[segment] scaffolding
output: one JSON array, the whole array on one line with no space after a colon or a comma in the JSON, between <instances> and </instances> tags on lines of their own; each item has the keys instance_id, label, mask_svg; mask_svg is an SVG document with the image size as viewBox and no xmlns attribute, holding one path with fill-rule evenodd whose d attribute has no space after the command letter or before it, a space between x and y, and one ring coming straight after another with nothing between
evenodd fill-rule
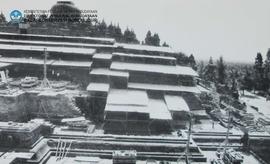
<instances>
[{"instance_id":1,"label":"scaffolding","mask_svg":"<svg viewBox=\"0 0 270 164\"><path fill-rule=\"evenodd\" d=\"M43 49L44 53L43 52L44 58L43 71L43 75L42 88L51 88L51 85L48 79L47 78L47 60L49 52L48 54L47 49L48 48L32 48L31 46L31 49Z\"/></svg>"},{"instance_id":2,"label":"scaffolding","mask_svg":"<svg viewBox=\"0 0 270 164\"><path fill-rule=\"evenodd\" d=\"M65 157L66 159L66 157L69 152L71 148L72 144L73 141L71 141L68 145L68 142L63 140L60 139L62 138L59 138L56 150L56 155L55 153L56 159L56 161L60 161L64 159Z\"/></svg>"}]
</instances>

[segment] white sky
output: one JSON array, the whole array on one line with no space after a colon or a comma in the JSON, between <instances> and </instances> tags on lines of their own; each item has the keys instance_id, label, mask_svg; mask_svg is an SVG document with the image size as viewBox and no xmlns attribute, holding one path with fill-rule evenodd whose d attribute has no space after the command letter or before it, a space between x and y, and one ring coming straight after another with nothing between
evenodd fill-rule
<instances>
[{"instance_id":1,"label":"white sky","mask_svg":"<svg viewBox=\"0 0 270 164\"><path fill-rule=\"evenodd\" d=\"M99 20L104 18L107 23L113 22L115 23L119 22L120 26L125 29L127 27L133 28L136 33L139 40L143 40L148 30L158 33L162 41L166 41L175 49L183 52L189 55L193 53L197 59L204 59L208 60L211 55L215 59L222 55L226 61L232 61L253 62L257 52L262 52L264 57L270 45L270 0L72 0L79 9L93 9L98 10ZM56 2L56 0L1 0L0 5L0 9L8 18L10 12L15 9L21 10L28 9L50 9Z\"/></svg>"}]
</instances>

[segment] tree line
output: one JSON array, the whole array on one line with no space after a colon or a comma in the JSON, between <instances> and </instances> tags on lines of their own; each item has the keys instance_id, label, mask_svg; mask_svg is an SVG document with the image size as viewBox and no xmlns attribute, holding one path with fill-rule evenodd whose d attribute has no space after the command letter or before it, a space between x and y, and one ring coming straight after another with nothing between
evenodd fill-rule
<instances>
[{"instance_id":1,"label":"tree line","mask_svg":"<svg viewBox=\"0 0 270 164\"><path fill-rule=\"evenodd\" d=\"M152 32L149 30L146 35L144 41L140 42L137 38L136 34L132 28L128 28L128 27L123 31L119 25L120 24L116 24L110 23L109 25L103 20L100 21L96 19L92 19L88 17L89 18L83 19L78 20L80 21L66 23L65 26L69 28L69 25L73 25L75 24L81 28L81 27L85 27L84 29L90 30L91 32L91 36L96 37L102 37L115 38L117 42L125 43L140 44L146 45L157 46L169 47L169 46L166 42L160 43L160 38L157 32L152 35ZM45 15L40 15L37 19L34 14L30 14L23 18L23 22L28 22L34 26L36 26L39 24L45 25L51 23L49 18ZM9 24L12 22L7 22L5 17L3 13L1 13L0 16L0 24ZM62 22L58 22L58 24L64 23ZM57 24L57 21L53 23Z\"/></svg>"},{"instance_id":2,"label":"tree line","mask_svg":"<svg viewBox=\"0 0 270 164\"><path fill-rule=\"evenodd\" d=\"M263 55L259 52L257 53L252 69L248 68L245 69L245 73L242 79L242 89L250 90L254 90L258 91L262 94L265 95L270 93L270 53L270 49L268 49L265 60L263 59Z\"/></svg>"},{"instance_id":3,"label":"tree line","mask_svg":"<svg viewBox=\"0 0 270 164\"><path fill-rule=\"evenodd\" d=\"M244 90L256 92L262 96L266 96L270 94L270 50L269 48L264 61L262 53L257 53L253 64L233 63L225 63L225 62L222 56L215 62L211 56L207 63L201 61L198 65L197 64L199 77L204 81L208 82L212 82L218 88L224 88L219 90L223 93L227 93L232 95L236 98L238 98L238 91L242 91L244 94Z\"/></svg>"}]
</instances>

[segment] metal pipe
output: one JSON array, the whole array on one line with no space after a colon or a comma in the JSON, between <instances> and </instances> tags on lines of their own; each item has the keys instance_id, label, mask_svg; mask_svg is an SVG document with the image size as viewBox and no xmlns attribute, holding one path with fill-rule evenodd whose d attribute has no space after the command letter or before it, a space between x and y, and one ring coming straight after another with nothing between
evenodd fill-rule
<instances>
[{"instance_id":1,"label":"metal pipe","mask_svg":"<svg viewBox=\"0 0 270 164\"><path fill-rule=\"evenodd\" d=\"M61 138L61 136L58 141L56 152L56 156L55 154L56 158L58 154L59 145L60 147Z\"/></svg>"},{"instance_id":2,"label":"metal pipe","mask_svg":"<svg viewBox=\"0 0 270 164\"><path fill-rule=\"evenodd\" d=\"M67 142L64 142L62 154L60 158L62 160L64 157L65 152L67 144Z\"/></svg>"},{"instance_id":3,"label":"metal pipe","mask_svg":"<svg viewBox=\"0 0 270 164\"><path fill-rule=\"evenodd\" d=\"M67 150L64 156L64 159L67 155L67 154L71 148L72 142L74 141L71 141Z\"/></svg>"},{"instance_id":4,"label":"metal pipe","mask_svg":"<svg viewBox=\"0 0 270 164\"><path fill-rule=\"evenodd\" d=\"M190 147L190 142L191 136L192 122L192 113L189 113L189 118L190 116L189 123L188 136L186 146L186 153L185 151L186 157L186 163L189 164L190 163L189 159L190 149L189 151Z\"/></svg>"},{"instance_id":5,"label":"metal pipe","mask_svg":"<svg viewBox=\"0 0 270 164\"><path fill-rule=\"evenodd\" d=\"M231 121L231 111L230 110L232 109L228 108L228 120L227 129L225 143L224 150L225 152L228 146L229 140L229 133Z\"/></svg>"},{"instance_id":6,"label":"metal pipe","mask_svg":"<svg viewBox=\"0 0 270 164\"><path fill-rule=\"evenodd\" d=\"M60 158L58 157L61 157L61 152L63 143L64 142L60 141L61 143L59 149L59 156L57 156L57 162Z\"/></svg>"}]
</instances>

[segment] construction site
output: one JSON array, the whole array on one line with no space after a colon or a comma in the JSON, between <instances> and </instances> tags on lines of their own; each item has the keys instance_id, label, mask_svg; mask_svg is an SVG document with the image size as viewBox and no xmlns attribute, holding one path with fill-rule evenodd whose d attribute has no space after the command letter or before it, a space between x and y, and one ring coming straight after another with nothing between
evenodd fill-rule
<instances>
[{"instance_id":1,"label":"construction site","mask_svg":"<svg viewBox=\"0 0 270 164\"><path fill-rule=\"evenodd\" d=\"M34 34L37 28L30 28L22 33L21 29L0 27L0 94L0 164L52 164L56 163L127 164L178 164L182 163L207 164L266 164L268 159L267 152L270 146L269 119L265 116L252 114L247 110L239 111L225 102L220 102L223 107L222 112L213 110L212 112L206 110L205 102L201 99L202 95L212 92L211 88L202 84L196 71L188 64L184 62L185 57L169 47L161 47L133 44L119 43L113 38L88 37L61 35L46 35ZM262 125L255 130L255 125ZM250 128L248 133L244 130Z\"/></svg>"},{"instance_id":2,"label":"construction site","mask_svg":"<svg viewBox=\"0 0 270 164\"><path fill-rule=\"evenodd\" d=\"M76 163L156 163L161 162L174 163L185 162L186 158L193 163L210 163L215 157L215 151L219 149L227 138L227 148L238 150L243 150L240 142L243 132L236 127L229 131L211 118L202 107L199 94L210 91L197 84L197 74L190 66L178 64L181 59L172 49L147 46L130 45L116 43L114 39L79 37L35 35L30 34L0 33L1 90L0 100L1 104L1 161L8 163ZM253 139L269 138L269 133L255 134ZM245 159L261 163L252 155L244 154Z\"/></svg>"}]
</instances>

